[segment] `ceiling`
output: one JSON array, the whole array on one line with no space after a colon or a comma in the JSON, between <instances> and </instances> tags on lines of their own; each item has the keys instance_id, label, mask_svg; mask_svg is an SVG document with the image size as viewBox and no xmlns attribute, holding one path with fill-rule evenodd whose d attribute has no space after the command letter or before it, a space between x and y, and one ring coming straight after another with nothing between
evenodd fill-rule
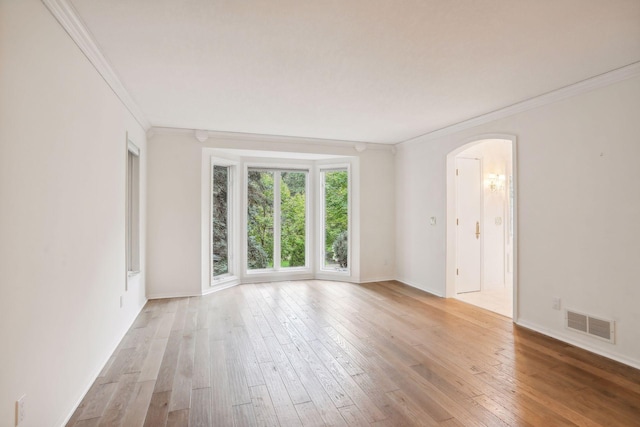
<instances>
[{"instance_id":1,"label":"ceiling","mask_svg":"<svg viewBox=\"0 0 640 427\"><path fill-rule=\"evenodd\" d=\"M543 94L640 60L640 0L265 0L69 0L125 87L153 126L385 143L397 143Z\"/></svg>"}]
</instances>

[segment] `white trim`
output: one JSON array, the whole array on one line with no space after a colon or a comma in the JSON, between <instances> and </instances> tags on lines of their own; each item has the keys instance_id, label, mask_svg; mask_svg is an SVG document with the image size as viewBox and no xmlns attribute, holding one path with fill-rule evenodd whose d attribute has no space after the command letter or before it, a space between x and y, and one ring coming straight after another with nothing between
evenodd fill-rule
<instances>
[{"instance_id":1,"label":"white trim","mask_svg":"<svg viewBox=\"0 0 640 427\"><path fill-rule=\"evenodd\" d=\"M357 141L337 140L318 138L287 136L283 135L261 134L237 132L218 131L212 130L204 131L200 130L199 132L207 132L208 137L205 141L210 142L210 140L220 140L250 142L263 142L290 143L334 147L350 147L355 150L357 146L363 146L360 144L365 144L367 150L377 150L393 152L395 147L393 143L386 144ZM148 132L153 135L158 134L179 134L191 136L195 138L195 130L187 128L167 127L157 127L153 126ZM355 153L344 156L356 156L359 154Z\"/></svg>"},{"instance_id":2,"label":"white trim","mask_svg":"<svg viewBox=\"0 0 640 427\"><path fill-rule=\"evenodd\" d=\"M339 282L356 283L360 283L359 277L354 277L354 276L334 273L323 271L315 274L312 280L334 281Z\"/></svg>"},{"instance_id":3,"label":"white trim","mask_svg":"<svg viewBox=\"0 0 640 427\"><path fill-rule=\"evenodd\" d=\"M236 256L234 248L241 248L240 233L240 222L237 217L241 202L240 189L241 182L240 171L240 161L219 157L215 151L210 149L203 149L202 154L201 187L201 228L202 232L201 245L201 287L204 294L216 289L223 283L241 278L239 260L239 256ZM229 192L229 213L232 217L229 222L228 260L229 266L229 273L217 278L213 277L211 249L212 249L212 231L211 227L212 209L212 179L213 165L229 167L229 177L230 181Z\"/></svg>"},{"instance_id":4,"label":"white trim","mask_svg":"<svg viewBox=\"0 0 640 427\"><path fill-rule=\"evenodd\" d=\"M237 267L235 263L234 251L235 247L235 218L238 207L236 203L236 190L237 172L238 162L220 158L214 156L210 156L209 161L209 178L207 183L203 183L203 187L209 188L207 192L209 209L206 228L208 229L209 242L207 258L209 275L208 283L210 287L214 287L222 281L233 279L237 276ZM214 267L212 259L213 237L212 223L213 211L213 203L212 186L214 178L214 166L227 167L227 273L218 278L214 275Z\"/></svg>"},{"instance_id":5,"label":"white trim","mask_svg":"<svg viewBox=\"0 0 640 427\"><path fill-rule=\"evenodd\" d=\"M241 281L241 285L247 284L275 282L294 281L315 280L316 278L313 274L307 271L301 272L282 272L269 271L271 272L255 275L249 275L244 277Z\"/></svg>"},{"instance_id":6,"label":"white trim","mask_svg":"<svg viewBox=\"0 0 640 427\"><path fill-rule=\"evenodd\" d=\"M526 320L519 320L515 323L519 326L542 334L569 344L582 349L627 365L640 370L640 359L631 358L610 352L573 338L563 333L560 333Z\"/></svg>"},{"instance_id":7,"label":"white trim","mask_svg":"<svg viewBox=\"0 0 640 427\"><path fill-rule=\"evenodd\" d=\"M121 101L143 128L146 132L151 128L151 124L137 104L131 96L108 61L99 48L88 29L80 19L78 14L68 0L41 0L72 39Z\"/></svg>"},{"instance_id":8,"label":"white trim","mask_svg":"<svg viewBox=\"0 0 640 427\"><path fill-rule=\"evenodd\" d=\"M127 137L127 145L128 151L135 155L139 157L141 152L140 148L134 143L129 139Z\"/></svg>"},{"instance_id":9,"label":"white trim","mask_svg":"<svg viewBox=\"0 0 640 427\"><path fill-rule=\"evenodd\" d=\"M318 218L318 242L317 247L319 251L316 262L318 262L316 274L329 275L337 277L344 276L352 279L353 244L354 236L352 224L353 211L352 207L353 203L353 187L352 183L353 179L352 166L351 162L345 163L325 163L317 165L318 189L317 220ZM325 267L325 261L326 257L325 250L325 181L324 177L327 172L339 172L342 171L347 171L347 232L348 236L347 269L334 269Z\"/></svg>"},{"instance_id":10,"label":"white trim","mask_svg":"<svg viewBox=\"0 0 640 427\"><path fill-rule=\"evenodd\" d=\"M243 172L244 185L242 189L244 202L243 211L244 218L241 225L243 229L243 260L241 266L242 277L247 278L251 276L269 277L273 274L287 273L292 275L301 273L308 274L313 271L311 232L313 221L311 217L311 203L310 182L313 172L313 162L306 161L297 163L285 162L290 159L277 159L273 162L264 162L267 159L245 158L243 162ZM273 234L274 242L273 267L269 268L249 270L248 264L248 174L251 169L273 172L274 182L273 196L274 200L274 209ZM282 172L296 172L305 174L305 265L294 267L281 267L281 205L280 182Z\"/></svg>"},{"instance_id":11,"label":"white trim","mask_svg":"<svg viewBox=\"0 0 640 427\"><path fill-rule=\"evenodd\" d=\"M222 280L217 284L213 284L207 289L203 289L201 296L210 294L219 291L233 287L241 284L241 281L237 277L233 276L226 280Z\"/></svg>"},{"instance_id":12,"label":"white trim","mask_svg":"<svg viewBox=\"0 0 640 427\"><path fill-rule=\"evenodd\" d=\"M363 147L372 150L382 150L394 152L396 145L408 144L435 139L535 108L600 88L640 75L640 61L639 61L543 94L473 118L395 143L375 143L363 141L332 140L328 139L232 132L208 130L198 130L202 136L206 132L209 138L230 140L311 143L318 145L352 147L356 150ZM145 130L150 137L157 133L189 133L194 136L196 129L164 127L153 127L127 90L83 23L75 10L68 0L41 0L44 4L78 46L118 97Z\"/></svg>"},{"instance_id":13,"label":"white trim","mask_svg":"<svg viewBox=\"0 0 640 427\"><path fill-rule=\"evenodd\" d=\"M444 295L440 292L436 290L420 286L420 285L401 279L393 279L403 284L417 289L433 295L441 298L445 298L445 295Z\"/></svg>"},{"instance_id":14,"label":"white trim","mask_svg":"<svg viewBox=\"0 0 640 427\"><path fill-rule=\"evenodd\" d=\"M458 132L533 109L592 91L640 75L640 61L575 83L508 106L488 113L465 120L400 142L395 145L411 144L431 140Z\"/></svg>"},{"instance_id":15,"label":"white trim","mask_svg":"<svg viewBox=\"0 0 640 427\"><path fill-rule=\"evenodd\" d=\"M126 198L125 203L126 210L125 217L126 228L125 247L127 279L124 291L128 291L128 278L142 271L142 259L141 248L142 244L141 223L141 193L140 189L141 173L141 149L129 139L127 131L126 175L125 182L126 183L125 194Z\"/></svg>"},{"instance_id":16,"label":"white trim","mask_svg":"<svg viewBox=\"0 0 640 427\"><path fill-rule=\"evenodd\" d=\"M182 292L175 292L159 293L147 295L148 300L160 299L173 298L196 297L202 296L204 294L204 290L200 290L202 291L196 293L188 291Z\"/></svg>"},{"instance_id":17,"label":"white trim","mask_svg":"<svg viewBox=\"0 0 640 427\"><path fill-rule=\"evenodd\" d=\"M392 277L386 276L387 277L377 278L368 278L362 279L357 283L361 284L372 283L380 282L393 281L397 281L396 279Z\"/></svg>"}]
</instances>

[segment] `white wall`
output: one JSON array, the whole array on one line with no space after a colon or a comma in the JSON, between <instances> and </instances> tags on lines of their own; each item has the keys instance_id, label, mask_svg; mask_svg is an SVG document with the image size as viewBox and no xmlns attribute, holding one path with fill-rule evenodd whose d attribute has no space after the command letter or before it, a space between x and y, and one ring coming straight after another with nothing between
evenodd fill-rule
<instances>
[{"instance_id":1,"label":"white wall","mask_svg":"<svg viewBox=\"0 0 640 427\"><path fill-rule=\"evenodd\" d=\"M640 252L640 195L638 191L640 147L640 78L636 77L597 90L433 140L424 139L400 145L396 159L397 271L399 280L439 295L445 294L445 223L441 222L435 227L428 226L429 216L446 217L446 156L450 151L486 134L511 134L517 136L518 222L518 259L519 323L628 363L640 367L640 317L639 302ZM560 297L564 307L616 320L618 324L617 344L613 345L573 333L563 328L563 311L552 310L552 297Z\"/></svg>"},{"instance_id":2,"label":"white wall","mask_svg":"<svg viewBox=\"0 0 640 427\"><path fill-rule=\"evenodd\" d=\"M141 148L142 200L145 193L145 134L85 57L39 0L0 1L0 263L0 426L14 426L14 401L26 393L27 416L22 426L60 426L71 413L95 378L145 302L144 274L131 282L125 293L125 187L126 133ZM119 307L119 297L124 296L124 308Z\"/></svg>"},{"instance_id":3,"label":"white wall","mask_svg":"<svg viewBox=\"0 0 640 427\"><path fill-rule=\"evenodd\" d=\"M202 272L204 268L202 256L202 238L209 238L202 225L201 173L203 165L202 158L203 148L217 148L328 154L359 157L360 177L360 212L352 226L359 227L361 255L359 260L351 260L355 266L360 261L358 281L369 281L395 278L394 191L394 157L389 148L379 149L371 148L359 153L353 148L341 145L323 145L305 142L254 140L210 139L204 143L199 143L191 133L160 131L149 140L148 254L148 297L158 297L184 295L196 295L202 293Z\"/></svg>"},{"instance_id":4,"label":"white wall","mask_svg":"<svg viewBox=\"0 0 640 427\"><path fill-rule=\"evenodd\" d=\"M149 139L148 148L148 172L147 261L147 295L151 298L196 295L201 294L201 192L201 148L193 138L175 141L170 135L156 135Z\"/></svg>"}]
</instances>

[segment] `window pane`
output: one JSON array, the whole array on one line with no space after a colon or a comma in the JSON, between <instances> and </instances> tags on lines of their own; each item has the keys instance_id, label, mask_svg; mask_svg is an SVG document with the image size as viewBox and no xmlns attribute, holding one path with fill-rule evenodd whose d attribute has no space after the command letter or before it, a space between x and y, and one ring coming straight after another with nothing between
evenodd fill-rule
<instances>
[{"instance_id":1,"label":"window pane","mask_svg":"<svg viewBox=\"0 0 640 427\"><path fill-rule=\"evenodd\" d=\"M307 174L303 172L281 172L280 192L281 220L281 268L306 266L306 180Z\"/></svg>"},{"instance_id":2,"label":"window pane","mask_svg":"<svg viewBox=\"0 0 640 427\"><path fill-rule=\"evenodd\" d=\"M325 247L324 268L346 269L348 261L348 170L340 170L338 171L327 171L323 173L324 177L324 229Z\"/></svg>"},{"instance_id":3,"label":"window pane","mask_svg":"<svg viewBox=\"0 0 640 427\"><path fill-rule=\"evenodd\" d=\"M214 165L213 170L212 199L213 199L212 208L212 249L213 275L214 277L229 273L229 255L228 251L229 231L229 167Z\"/></svg>"},{"instance_id":4,"label":"window pane","mask_svg":"<svg viewBox=\"0 0 640 427\"><path fill-rule=\"evenodd\" d=\"M274 208L274 172L265 171L249 170L247 190L248 194L248 269L261 269L273 267L274 243Z\"/></svg>"},{"instance_id":5,"label":"window pane","mask_svg":"<svg viewBox=\"0 0 640 427\"><path fill-rule=\"evenodd\" d=\"M140 252L139 217L139 156L128 150L127 161L127 199L126 203L127 207L126 228L126 254L127 270L132 272L140 270Z\"/></svg>"}]
</instances>

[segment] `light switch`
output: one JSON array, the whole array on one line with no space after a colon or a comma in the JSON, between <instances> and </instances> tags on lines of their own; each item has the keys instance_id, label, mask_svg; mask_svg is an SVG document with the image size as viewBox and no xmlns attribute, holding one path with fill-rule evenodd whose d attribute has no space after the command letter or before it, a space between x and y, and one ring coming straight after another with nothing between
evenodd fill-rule
<instances>
[{"instance_id":1,"label":"light switch","mask_svg":"<svg viewBox=\"0 0 640 427\"><path fill-rule=\"evenodd\" d=\"M436 218L437 217L433 216L431 217L430 218L430 225L435 226L436 224Z\"/></svg>"},{"instance_id":2,"label":"light switch","mask_svg":"<svg viewBox=\"0 0 640 427\"><path fill-rule=\"evenodd\" d=\"M502 217L496 217L495 220L495 225L501 225L502 223Z\"/></svg>"}]
</instances>

